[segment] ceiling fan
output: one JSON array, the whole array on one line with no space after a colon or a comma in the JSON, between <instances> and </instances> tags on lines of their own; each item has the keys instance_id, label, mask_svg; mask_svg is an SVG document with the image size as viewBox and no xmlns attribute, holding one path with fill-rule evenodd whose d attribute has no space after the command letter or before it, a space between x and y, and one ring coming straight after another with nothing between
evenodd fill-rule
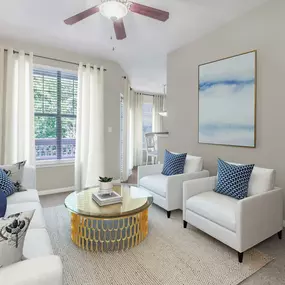
<instances>
[{"instance_id":1,"label":"ceiling fan","mask_svg":"<svg viewBox=\"0 0 285 285\"><path fill-rule=\"evenodd\" d=\"M88 9L69 18L64 21L67 25L72 25L90 16L99 12L104 16L112 20L113 22L115 32L117 40L122 40L126 38L126 33L123 18L127 15L129 11L135 13L148 17L161 21L165 22L169 17L169 12L164 11L154 8L140 4L125 0L101 0L102 3L98 5Z\"/></svg>"}]
</instances>

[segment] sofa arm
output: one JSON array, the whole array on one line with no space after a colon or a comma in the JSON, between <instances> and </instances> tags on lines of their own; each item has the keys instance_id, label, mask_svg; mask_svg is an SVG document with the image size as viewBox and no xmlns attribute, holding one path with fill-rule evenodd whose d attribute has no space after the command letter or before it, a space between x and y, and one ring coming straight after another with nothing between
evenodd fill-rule
<instances>
[{"instance_id":1,"label":"sofa arm","mask_svg":"<svg viewBox=\"0 0 285 285\"><path fill-rule=\"evenodd\" d=\"M156 174L160 174L162 172L163 168L163 164L153 164L155 165L138 166L138 173L137 182L138 186L140 183L140 179L146 176Z\"/></svg>"},{"instance_id":2,"label":"sofa arm","mask_svg":"<svg viewBox=\"0 0 285 285\"><path fill-rule=\"evenodd\" d=\"M58 256L51 255L49 256L22 261L0 269L0 276L1 284L10 285L63 285L63 273L62 262Z\"/></svg>"},{"instance_id":3,"label":"sofa arm","mask_svg":"<svg viewBox=\"0 0 285 285\"><path fill-rule=\"evenodd\" d=\"M193 196L197 195L201 193L210 191L214 190L214 189L216 185L216 176L212 176L212 177L203 178L199 179L191 180L183 183L183 196L182 200L183 204L183 217L184 221L186 217L186 204L187 200Z\"/></svg>"},{"instance_id":4,"label":"sofa arm","mask_svg":"<svg viewBox=\"0 0 285 285\"><path fill-rule=\"evenodd\" d=\"M35 166L31 166L29 165L24 167L23 179L22 183L25 188L28 189L36 189L36 170Z\"/></svg>"},{"instance_id":5,"label":"sofa arm","mask_svg":"<svg viewBox=\"0 0 285 285\"><path fill-rule=\"evenodd\" d=\"M242 252L282 230L283 226L283 190L277 187L272 190L261 194L248 197L239 201L236 210L236 231L240 245L240 252Z\"/></svg>"},{"instance_id":6,"label":"sofa arm","mask_svg":"<svg viewBox=\"0 0 285 285\"><path fill-rule=\"evenodd\" d=\"M209 171L205 170L202 171L189 173L185 173L177 175L170 176L168 177L166 194L168 205L168 209L172 210L171 208L171 204L176 205L180 204L180 208L182 211L183 207L183 201L182 203L183 194L183 184L185 181L202 178L210 176L209 175Z\"/></svg>"}]
</instances>

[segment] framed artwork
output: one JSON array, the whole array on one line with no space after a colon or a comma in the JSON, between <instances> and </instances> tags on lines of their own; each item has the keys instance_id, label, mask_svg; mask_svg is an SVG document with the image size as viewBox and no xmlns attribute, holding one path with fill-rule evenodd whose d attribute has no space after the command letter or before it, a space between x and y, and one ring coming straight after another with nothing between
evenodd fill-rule
<instances>
[{"instance_id":1,"label":"framed artwork","mask_svg":"<svg viewBox=\"0 0 285 285\"><path fill-rule=\"evenodd\" d=\"M256 80L257 64L257 51L251 51L246 53L199 65L199 136L199 143L244 147L248 147L252 148L256 147L256 89L257 84Z\"/></svg>"}]
</instances>

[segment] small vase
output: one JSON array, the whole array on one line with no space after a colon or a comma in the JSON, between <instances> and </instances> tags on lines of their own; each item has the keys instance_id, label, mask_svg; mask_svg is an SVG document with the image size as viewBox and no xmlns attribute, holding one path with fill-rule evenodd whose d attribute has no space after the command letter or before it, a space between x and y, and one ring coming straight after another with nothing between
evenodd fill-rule
<instances>
[{"instance_id":1,"label":"small vase","mask_svg":"<svg viewBox=\"0 0 285 285\"><path fill-rule=\"evenodd\" d=\"M113 183L111 182L100 182L100 190L110 190L111 191L113 187Z\"/></svg>"}]
</instances>

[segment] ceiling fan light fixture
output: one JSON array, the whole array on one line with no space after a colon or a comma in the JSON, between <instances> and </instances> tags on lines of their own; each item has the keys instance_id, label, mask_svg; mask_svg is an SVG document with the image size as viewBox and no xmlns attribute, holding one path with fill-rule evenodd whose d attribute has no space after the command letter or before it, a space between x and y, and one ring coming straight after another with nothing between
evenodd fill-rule
<instances>
[{"instance_id":1,"label":"ceiling fan light fixture","mask_svg":"<svg viewBox=\"0 0 285 285\"><path fill-rule=\"evenodd\" d=\"M129 10L128 1L124 0L102 0L102 4L100 6L100 13L107 18L115 21L122 18L126 16Z\"/></svg>"}]
</instances>

